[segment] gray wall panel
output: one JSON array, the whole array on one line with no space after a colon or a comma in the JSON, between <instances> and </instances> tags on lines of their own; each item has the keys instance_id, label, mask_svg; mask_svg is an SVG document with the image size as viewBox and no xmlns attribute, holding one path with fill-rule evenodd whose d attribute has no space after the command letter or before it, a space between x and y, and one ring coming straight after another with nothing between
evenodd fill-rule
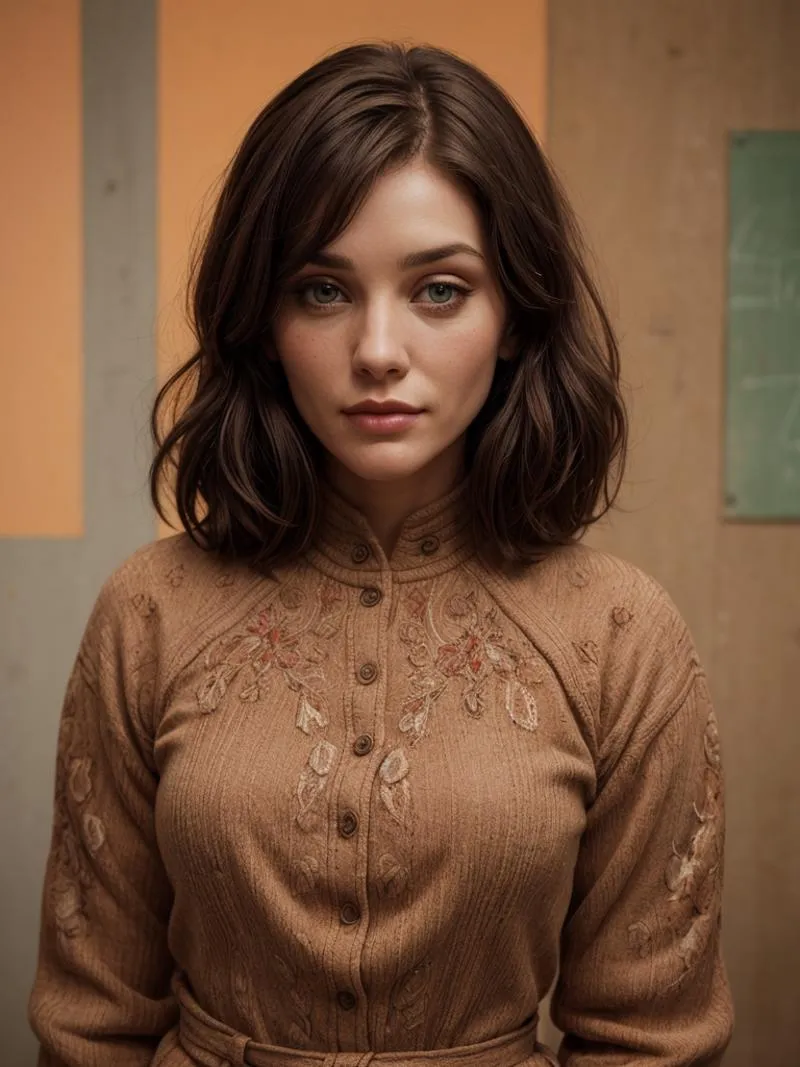
<instances>
[{"instance_id":1,"label":"gray wall panel","mask_svg":"<svg viewBox=\"0 0 800 1067\"><path fill-rule=\"evenodd\" d=\"M35 1064L37 1043L27 1025L26 1006L35 967L42 879L51 830L56 734L66 682L92 603L107 575L135 549L156 536L155 519L145 490L149 445L145 422L156 384L155 334L156 280L155 207L156 10L154 0L85 0L82 6L84 213L84 413L85 537L69 540L0 540L0 726L4 742L0 750L0 784L5 816L0 822L0 890L3 952L0 956L0 1020L4 1034L2 1062L9 1067Z\"/></svg>"}]
</instances>

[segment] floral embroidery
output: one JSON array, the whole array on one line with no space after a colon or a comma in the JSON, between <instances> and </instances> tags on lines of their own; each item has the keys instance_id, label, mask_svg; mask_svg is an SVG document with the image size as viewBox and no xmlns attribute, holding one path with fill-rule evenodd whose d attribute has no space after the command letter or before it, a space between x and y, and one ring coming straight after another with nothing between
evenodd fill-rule
<instances>
[{"instance_id":1,"label":"floral embroidery","mask_svg":"<svg viewBox=\"0 0 800 1067\"><path fill-rule=\"evenodd\" d=\"M93 795L93 760L84 754L85 744L77 715L77 697L82 678L81 667L76 664L70 677L65 696L57 756L56 793L53 858L55 870L51 886L53 913L60 937L73 938L85 935L88 925L86 894L95 879L87 857L96 854L106 842L106 832L104 822L92 811L80 810Z\"/></svg>"},{"instance_id":2,"label":"floral embroidery","mask_svg":"<svg viewBox=\"0 0 800 1067\"><path fill-rule=\"evenodd\" d=\"M299 810L296 816L297 823L304 830L309 830L317 818L313 809L326 787L329 774L338 752L337 747L322 738L316 744L309 755L306 767L302 771L297 788L297 797L299 804Z\"/></svg>"},{"instance_id":3,"label":"floral embroidery","mask_svg":"<svg viewBox=\"0 0 800 1067\"><path fill-rule=\"evenodd\" d=\"M487 689L493 681L501 683L504 706L513 723L532 732L538 726L538 714L532 688L544 679L543 666L529 655L525 656L505 641L498 623L496 608L479 608L475 591L452 595L445 605L445 616L461 628L449 641L438 632L431 610L430 588L414 590L407 598L406 607L409 618L400 628L400 638L409 649L408 660L411 665L409 697L404 701L400 729L409 735L412 746L423 738L432 708L452 679L461 679L464 708L473 717L480 718L485 710Z\"/></svg>"},{"instance_id":4,"label":"floral embroidery","mask_svg":"<svg viewBox=\"0 0 800 1067\"><path fill-rule=\"evenodd\" d=\"M410 792L407 777L409 770L408 760L402 748L398 748L389 753L382 762L379 769L380 787L380 795L387 809L394 819L403 826L406 822L410 801Z\"/></svg>"},{"instance_id":5,"label":"floral embroidery","mask_svg":"<svg viewBox=\"0 0 800 1067\"><path fill-rule=\"evenodd\" d=\"M298 694L296 725L305 733L327 726L327 704L324 696L325 678L322 667L326 656L313 641L315 637L327 638L334 634L340 622L344 601L343 592L332 583L322 583L318 589L316 607L312 609L311 618L303 618L295 625L289 614L305 606L305 597L299 589L286 588L277 599L263 608L244 630L224 638L206 654L205 665L209 673L198 690L197 698L202 712L209 713L217 709L224 699L233 680L238 677L241 683L238 694L241 701L256 701L261 698L263 685L272 670L279 670L290 690Z\"/></svg>"},{"instance_id":6,"label":"floral embroidery","mask_svg":"<svg viewBox=\"0 0 800 1067\"><path fill-rule=\"evenodd\" d=\"M703 742L706 765L704 771L704 798L701 810L693 803L693 811L698 823L685 850L681 851L673 841L673 853L666 865L664 880L670 892L668 900L674 911L665 918L674 935L674 950L681 962L681 971L660 993L664 995L683 982L697 963L707 943L713 918L711 913L717 899L722 868L722 782L719 733L713 708L709 708ZM653 957L655 951L650 927L641 919L628 927L628 939L631 949L641 958ZM686 928L687 911L689 922Z\"/></svg>"},{"instance_id":7,"label":"floral embroidery","mask_svg":"<svg viewBox=\"0 0 800 1067\"><path fill-rule=\"evenodd\" d=\"M680 852L673 842L673 855L668 862L665 874L665 881L671 892L670 901L691 900L700 913L706 910L716 887L716 876L721 865L720 844L720 834L721 806L720 747L718 730L714 713L710 709L704 736L704 749L707 765L704 784L705 788L703 811L692 805L699 825L692 836L685 852Z\"/></svg>"},{"instance_id":8,"label":"floral embroidery","mask_svg":"<svg viewBox=\"0 0 800 1067\"><path fill-rule=\"evenodd\" d=\"M298 584L280 585L271 600L238 632L226 636L207 652L205 659L207 674L196 693L201 712L210 713L219 707L234 683L238 683L238 700L248 702L260 701L270 673L278 672L289 690L297 695L295 726L309 737L325 730L329 724L325 664L328 654L320 645L337 634L344 614L347 599L341 586L331 581L321 581L312 597ZM319 802L325 791L330 770L338 754L337 747L320 738L312 748L301 772L296 790L297 806L295 822L307 833L319 824ZM300 865L294 869L294 887L301 893L314 882L317 873Z\"/></svg>"}]
</instances>

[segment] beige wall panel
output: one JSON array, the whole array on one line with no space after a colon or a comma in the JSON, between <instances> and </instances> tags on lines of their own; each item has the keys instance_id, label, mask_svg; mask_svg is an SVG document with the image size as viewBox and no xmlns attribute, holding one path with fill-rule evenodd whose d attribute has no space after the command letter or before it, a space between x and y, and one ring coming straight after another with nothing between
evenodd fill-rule
<instances>
[{"instance_id":1,"label":"beige wall panel","mask_svg":"<svg viewBox=\"0 0 800 1067\"><path fill-rule=\"evenodd\" d=\"M82 494L82 278L80 0L2 0L0 7L0 97L3 115L3 166L0 172L0 323L0 536L21 537L77 536L83 534Z\"/></svg>"},{"instance_id":2,"label":"beige wall panel","mask_svg":"<svg viewBox=\"0 0 800 1067\"><path fill-rule=\"evenodd\" d=\"M590 534L589 540L643 566L667 587L691 626L708 670L720 717L727 773L728 831L724 940L737 1008L737 1028L725 1067L794 1067L798 1062L796 1000L800 985L800 795L796 770L800 741L800 525L726 524L721 521L727 228L727 130L739 128L800 128L800 5L792 0L674 0L623 0L599 6L590 0L564 0L552 8L549 146L583 218L620 331L633 420L632 460L619 515Z\"/></svg>"},{"instance_id":3,"label":"beige wall panel","mask_svg":"<svg viewBox=\"0 0 800 1067\"><path fill-rule=\"evenodd\" d=\"M303 4L271 4L258 0L240 0L232 7L223 0L162 0L159 13L159 120L158 153L159 220L158 225L159 301L158 352L161 377L190 354L190 338L183 316L188 251L200 219L212 208L217 179L255 116L275 92L323 54L348 43L375 38L392 38L443 45L484 67L510 93L536 131L543 134L546 105L546 0L501 0L488 6L481 0L466 0L455 9L421 0L379 6L371 0L347 0L334 4L313 0ZM160 534L172 532L162 524Z\"/></svg>"}]
</instances>

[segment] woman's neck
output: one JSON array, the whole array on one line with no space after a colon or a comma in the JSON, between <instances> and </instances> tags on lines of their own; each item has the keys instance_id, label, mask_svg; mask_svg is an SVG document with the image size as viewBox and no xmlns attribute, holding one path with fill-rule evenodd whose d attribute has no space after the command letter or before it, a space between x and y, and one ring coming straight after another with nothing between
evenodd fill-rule
<instances>
[{"instance_id":1,"label":"woman's neck","mask_svg":"<svg viewBox=\"0 0 800 1067\"><path fill-rule=\"evenodd\" d=\"M445 495L458 484L464 474L462 442L457 442L425 467L406 476L378 480L361 478L335 460L330 459L326 472L332 487L344 500L363 514L388 559L391 555L403 525L408 516Z\"/></svg>"}]
</instances>

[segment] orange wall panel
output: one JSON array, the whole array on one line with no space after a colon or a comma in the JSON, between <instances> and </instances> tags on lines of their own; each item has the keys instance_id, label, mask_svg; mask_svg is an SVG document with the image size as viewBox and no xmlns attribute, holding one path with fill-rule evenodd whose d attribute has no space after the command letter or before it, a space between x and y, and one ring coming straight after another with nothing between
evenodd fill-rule
<instances>
[{"instance_id":1,"label":"orange wall panel","mask_svg":"<svg viewBox=\"0 0 800 1067\"><path fill-rule=\"evenodd\" d=\"M82 416L82 274L80 0L1 0L0 5L0 98L2 110L3 167L0 171L0 323L0 537L77 537L83 533Z\"/></svg>"},{"instance_id":2,"label":"orange wall panel","mask_svg":"<svg viewBox=\"0 0 800 1067\"><path fill-rule=\"evenodd\" d=\"M543 136L546 106L546 0L498 0L490 5L480 0L465 0L456 10L422 0L379 6L372 0L308 1L302 5L265 3L261 0L239 0L233 7L224 0L162 0L159 7L158 260L158 359L161 379L191 352L191 341L183 317L188 251L197 225L212 207L217 180L256 114L276 91L325 53L343 45L367 39L386 38L443 45L479 65L500 82L538 133ZM172 532L162 525L161 534Z\"/></svg>"}]
</instances>

